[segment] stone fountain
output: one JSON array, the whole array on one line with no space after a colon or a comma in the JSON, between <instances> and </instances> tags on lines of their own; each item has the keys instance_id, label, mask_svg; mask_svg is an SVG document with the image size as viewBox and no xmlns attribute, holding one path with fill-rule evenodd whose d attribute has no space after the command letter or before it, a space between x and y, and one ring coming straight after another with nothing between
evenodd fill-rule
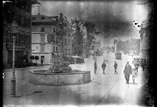
<instances>
[{"instance_id":1,"label":"stone fountain","mask_svg":"<svg viewBox=\"0 0 157 107\"><path fill-rule=\"evenodd\" d=\"M53 63L49 68L48 70L42 70L30 71L30 82L35 85L43 85L58 86L71 85L75 85L89 83L91 80L90 71L84 71L76 70L72 70L70 66L69 67L69 62L64 60L63 61L63 57L62 60L58 60Z\"/></svg>"}]
</instances>

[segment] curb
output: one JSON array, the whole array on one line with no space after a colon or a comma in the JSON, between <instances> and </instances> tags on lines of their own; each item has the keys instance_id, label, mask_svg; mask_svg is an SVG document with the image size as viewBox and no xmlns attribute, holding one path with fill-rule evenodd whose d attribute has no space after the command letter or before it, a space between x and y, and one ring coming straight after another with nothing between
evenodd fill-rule
<instances>
[{"instance_id":1,"label":"curb","mask_svg":"<svg viewBox=\"0 0 157 107\"><path fill-rule=\"evenodd\" d=\"M51 65L44 65L42 66L34 66L23 68L15 68L15 70L21 70L34 68L37 68L49 66ZM12 71L12 69L3 69L3 72L8 72Z\"/></svg>"}]
</instances>

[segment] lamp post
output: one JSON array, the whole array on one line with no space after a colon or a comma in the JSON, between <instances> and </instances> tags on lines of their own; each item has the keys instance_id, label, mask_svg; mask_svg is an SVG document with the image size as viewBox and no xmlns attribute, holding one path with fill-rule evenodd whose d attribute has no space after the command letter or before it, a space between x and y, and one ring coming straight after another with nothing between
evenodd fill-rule
<instances>
[{"instance_id":1,"label":"lamp post","mask_svg":"<svg viewBox=\"0 0 157 107\"><path fill-rule=\"evenodd\" d=\"M13 44L13 53L12 66L13 69L11 83L11 96L16 97L16 83L15 70L15 46L16 34L18 31L18 26L16 22L15 21L14 19L11 25L12 25L12 30Z\"/></svg>"}]
</instances>

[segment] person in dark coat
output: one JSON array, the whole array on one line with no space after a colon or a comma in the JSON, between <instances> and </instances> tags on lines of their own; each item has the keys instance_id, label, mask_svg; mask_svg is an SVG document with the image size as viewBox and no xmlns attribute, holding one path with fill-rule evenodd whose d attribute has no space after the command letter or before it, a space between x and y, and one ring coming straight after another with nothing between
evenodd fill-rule
<instances>
[{"instance_id":1,"label":"person in dark coat","mask_svg":"<svg viewBox=\"0 0 157 107\"><path fill-rule=\"evenodd\" d=\"M105 72L106 64L104 60L102 64L103 74L105 74Z\"/></svg>"},{"instance_id":2,"label":"person in dark coat","mask_svg":"<svg viewBox=\"0 0 157 107\"><path fill-rule=\"evenodd\" d=\"M147 61L146 63L146 59L143 59L142 64L143 71L145 71L146 65Z\"/></svg>"},{"instance_id":3,"label":"person in dark coat","mask_svg":"<svg viewBox=\"0 0 157 107\"><path fill-rule=\"evenodd\" d=\"M125 64L124 74L126 81L126 83L129 83L130 75L131 73L132 75L132 68L130 64L129 63L128 61L126 65Z\"/></svg>"},{"instance_id":4,"label":"person in dark coat","mask_svg":"<svg viewBox=\"0 0 157 107\"><path fill-rule=\"evenodd\" d=\"M43 64L44 60L45 59L41 58L41 67Z\"/></svg>"},{"instance_id":5,"label":"person in dark coat","mask_svg":"<svg viewBox=\"0 0 157 107\"><path fill-rule=\"evenodd\" d=\"M97 67L97 62L95 60L94 67L94 72L96 75Z\"/></svg>"},{"instance_id":6,"label":"person in dark coat","mask_svg":"<svg viewBox=\"0 0 157 107\"><path fill-rule=\"evenodd\" d=\"M117 69L118 63L117 65L116 60L114 64L115 73L113 74L118 74Z\"/></svg>"}]
</instances>

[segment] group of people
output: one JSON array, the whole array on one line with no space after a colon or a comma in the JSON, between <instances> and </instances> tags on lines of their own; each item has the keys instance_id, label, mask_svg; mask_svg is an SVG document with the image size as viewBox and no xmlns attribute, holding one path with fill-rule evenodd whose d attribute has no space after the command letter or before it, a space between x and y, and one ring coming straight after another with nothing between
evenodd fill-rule
<instances>
[{"instance_id":1,"label":"group of people","mask_svg":"<svg viewBox=\"0 0 157 107\"><path fill-rule=\"evenodd\" d=\"M130 75L132 75L133 84L134 82L135 84L135 81L138 76L137 73L138 75L138 65L135 65L135 68L133 70L130 64L129 63L128 61L126 65L125 64L124 72L124 76L126 80L127 85L128 84L130 79Z\"/></svg>"},{"instance_id":2,"label":"group of people","mask_svg":"<svg viewBox=\"0 0 157 107\"><path fill-rule=\"evenodd\" d=\"M107 65L106 66L106 62L108 62L108 60L105 60L105 58L101 66L103 71L103 74L106 74L105 69ZM116 61L114 63L114 71L115 69L114 74L118 74L117 69L117 67L118 65ZM94 72L96 75L97 67L97 61L95 59L94 68Z\"/></svg>"},{"instance_id":3,"label":"group of people","mask_svg":"<svg viewBox=\"0 0 157 107\"><path fill-rule=\"evenodd\" d=\"M138 75L138 69L139 65L134 65L135 67L133 70L131 66L128 61L125 66L124 71L123 71L126 82L128 84L130 80L130 75L132 75L132 80L134 84L135 82L135 81L138 76L137 73ZM101 66L103 71L103 74L106 74L105 69L107 65L106 64L107 60L104 59L104 60ZM117 69L118 65L116 61L114 63L114 67L113 65L114 69L114 74L118 74ZM94 72L96 75L97 67L97 62L95 59L94 68Z\"/></svg>"}]
</instances>

